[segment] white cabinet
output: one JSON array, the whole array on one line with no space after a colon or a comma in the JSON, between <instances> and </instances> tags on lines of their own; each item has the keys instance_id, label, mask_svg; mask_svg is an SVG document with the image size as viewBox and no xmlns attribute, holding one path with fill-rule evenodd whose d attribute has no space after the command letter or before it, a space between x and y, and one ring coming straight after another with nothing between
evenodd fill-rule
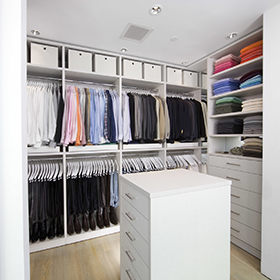
<instances>
[{"instance_id":1,"label":"white cabinet","mask_svg":"<svg viewBox=\"0 0 280 280\"><path fill-rule=\"evenodd\" d=\"M155 172L128 174L120 176L121 216L121 279L158 279L165 280L206 279L225 280L230 278L230 181L182 169L162 171Z\"/></svg>"}]
</instances>

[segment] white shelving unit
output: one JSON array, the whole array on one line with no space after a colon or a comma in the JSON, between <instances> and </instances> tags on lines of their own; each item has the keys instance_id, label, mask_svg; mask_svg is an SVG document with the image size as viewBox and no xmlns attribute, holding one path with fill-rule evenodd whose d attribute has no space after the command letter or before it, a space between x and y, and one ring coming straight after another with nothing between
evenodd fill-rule
<instances>
[{"instance_id":1,"label":"white shelving unit","mask_svg":"<svg viewBox=\"0 0 280 280\"><path fill-rule=\"evenodd\" d=\"M136 58L101 51L92 49L32 38L27 38L27 49L29 50L30 42L58 47L58 67L47 67L30 63L30 53L28 53L27 72L28 76L41 78L39 77L61 80L63 94L65 91L65 87L68 83L77 84L84 82L101 84L105 84L115 89L118 93L121 101L122 97L121 91L130 88L138 88L157 91L160 97L165 99L168 92L177 93L190 93L193 98L200 100L201 93L207 91L198 86L193 87L191 86L166 83L166 67L176 67L155 61L134 59ZM170 144L165 141L162 143L140 144L126 144L120 143L116 144L77 146L72 146L57 148L41 147L37 149L33 148L28 148L28 158L39 158L60 157L66 170L67 157L82 157L86 155L114 155L122 170L122 157L134 153L156 154L161 158L163 162L166 162L166 156L169 151L174 152L182 153L182 151L188 151L195 154L199 159L201 156L201 143L198 139L195 143L178 143ZM97 73L94 68L91 72L69 69L68 66L68 49L72 49L84 52L89 52L93 56L96 54L113 57L116 61L116 75ZM66 206L66 178L64 175L64 231L65 233L63 237L30 244L30 252L33 252L84 240L120 231L119 225L115 226L111 225L110 228L86 232L69 236L66 231L67 227ZM123 71L123 59L135 60L138 62L152 64L160 66L161 72L161 81L154 81L150 79L144 79L143 76L138 79L126 77L122 75ZM202 68L199 63L195 65L198 67L195 71L200 75L205 69L206 60L205 59ZM189 69L181 67L181 71ZM200 79L197 84L202 84Z\"/></svg>"},{"instance_id":2,"label":"white shelving unit","mask_svg":"<svg viewBox=\"0 0 280 280\"><path fill-rule=\"evenodd\" d=\"M231 241L245 250L257 257L260 258L261 254L261 213L262 185L262 159L250 157L246 157L227 154L223 154L223 152L229 152L231 148L242 145L241 137L262 137L262 134L218 134L216 129L217 123L221 118L234 117L243 118L253 115L261 115L263 111L248 111L214 115L215 102L219 99L225 97L234 96L246 100L262 97L263 84L258 85L214 96L212 93L213 84L217 81L226 78L233 78L238 79L247 72L257 69L262 69L263 58L262 56L238 65L216 74L212 75L214 68L214 61L230 53L234 55L239 56L241 49L249 45L262 39L262 29L256 31L213 54L207 60L208 79L208 131L209 135L208 140L208 168L209 174L232 180L232 191L231 200L232 204L231 227Z\"/></svg>"}]
</instances>

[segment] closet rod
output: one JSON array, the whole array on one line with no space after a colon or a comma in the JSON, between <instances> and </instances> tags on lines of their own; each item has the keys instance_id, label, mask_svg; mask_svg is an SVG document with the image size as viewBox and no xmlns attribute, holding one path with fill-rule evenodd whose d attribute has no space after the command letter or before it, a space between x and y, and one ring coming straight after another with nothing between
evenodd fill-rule
<instances>
[{"instance_id":1,"label":"closet rod","mask_svg":"<svg viewBox=\"0 0 280 280\"><path fill-rule=\"evenodd\" d=\"M167 151L167 156L174 156L179 155L177 156L184 155L192 155L194 154L194 150L192 149L187 150L189 151L176 151L178 150L174 151Z\"/></svg>"},{"instance_id":2,"label":"closet rod","mask_svg":"<svg viewBox=\"0 0 280 280\"><path fill-rule=\"evenodd\" d=\"M62 80L61 78L57 78L49 77L39 76L27 75L27 79L31 79L42 80L48 80L55 81L59 82L57 81L62 81Z\"/></svg>"},{"instance_id":3,"label":"closet rod","mask_svg":"<svg viewBox=\"0 0 280 280\"><path fill-rule=\"evenodd\" d=\"M159 91L159 89L149 89L136 87L130 86L124 86L123 84L122 88L133 91L135 90L135 91L139 90L140 91L144 91L152 93L158 93Z\"/></svg>"},{"instance_id":4,"label":"closet rod","mask_svg":"<svg viewBox=\"0 0 280 280\"><path fill-rule=\"evenodd\" d=\"M35 158L37 159L30 158L28 159L28 163L31 162L42 162L57 161L61 161L62 163L62 158L57 157L55 158L39 158L41 159Z\"/></svg>"},{"instance_id":5,"label":"closet rod","mask_svg":"<svg viewBox=\"0 0 280 280\"><path fill-rule=\"evenodd\" d=\"M116 87L116 85L112 84L102 83L87 81L73 80L69 79L65 79L65 82L68 83L80 84L85 85L94 85L99 86L112 87Z\"/></svg>"},{"instance_id":6,"label":"closet rod","mask_svg":"<svg viewBox=\"0 0 280 280\"><path fill-rule=\"evenodd\" d=\"M142 152L138 153L129 153L123 154L123 158L128 158L135 157L139 158L150 157L159 157L158 153L154 152L149 152L151 153L147 152Z\"/></svg>"},{"instance_id":7,"label":"closet rod","mask_svg":"<svg viewBox=\"0 0 280 280\"><path fill-rule=\"evenodd\" d=\"M111 159L115 160L116 158L116 156L114 155L110 155L106 154L108 155L100 155L84 156L72 156L68 157L67 155L67 160L76 160L85 159L102 160L106 159L113 160Z\"/></svg>"},{"instance_id":8,"label":"closet rod","mask_svg":"<svg viewBox=\"0 0 280 280\"><path fill-rule=\"evenodd\" d=\"M188 92L184 93L172 92L167 92L166 95L168 97L193 97L194 95L194 93L186 93Z\"/></svg>"}]
</instances>

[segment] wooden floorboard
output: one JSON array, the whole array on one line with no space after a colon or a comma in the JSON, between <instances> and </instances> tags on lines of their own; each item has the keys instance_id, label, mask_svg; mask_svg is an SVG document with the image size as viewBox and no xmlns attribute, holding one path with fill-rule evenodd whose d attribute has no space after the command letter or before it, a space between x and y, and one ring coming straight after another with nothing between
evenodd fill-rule
<instances>
[{"instance_id":1,"label":"wooden floorboard","mask_svg":"<svg viewBox=\"0 0 280 280\"><path fill-rule=\"evenodd\" d=\"M120 280L120 248L119 233L118 233L77 243L30 254L30 268L31 280L61 280L65 279L70 280ZM231 243L231 280L259 280L268 279L260 273L260 261Z\"/></svg>"}]
</instances>

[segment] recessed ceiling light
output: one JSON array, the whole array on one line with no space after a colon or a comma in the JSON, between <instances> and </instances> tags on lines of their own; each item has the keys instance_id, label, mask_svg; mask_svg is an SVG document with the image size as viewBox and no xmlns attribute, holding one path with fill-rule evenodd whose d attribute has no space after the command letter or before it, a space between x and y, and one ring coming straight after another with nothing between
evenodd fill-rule
<instances>
[{"instance_id":1,"label":"recessed ceiling light","mask_svg":"<svg viewBox=\"0 0 280 280\"><path fill-rule=\"evenodd\" d=\"M179 38L175 36L171 38L170 41L173 42L177 41L178 39Z\"/></svg>"},{"instance_id":2,"label":"recessed ceiling light","mask_svg":"<svg viewBox=\"0 0 280 280\"><path fill-rule=\"evenodd\" d=\"M187 65L188 63L188 61L182 61L181 64L183 65Z\"/></svg>"},{"instance_id":3,"label":"recessed ceiling light","mask_svg":"<svg viewBox=\"0 0 280 280\"><path fill-rule=\"evenodd\" d=\"M149 11L149 12L151 15L155 15L159 14L162 10L162 6L160 5L154 5Z\"/></svg>"},{"instance_id":4,"label":"recessed ceiling light","mask_svg":"<svg viewBox=\"0 0 280 280\"><path fill-rule=\"evenodd\" d=\"M124 47L121 49L121 53L122 52L124 53L128 51L128 49Z\"/></svg>"},{"instance_id":5,"label":"recessed ceiling light","mask_svg":"<svg viewBox=\"0 0 280 280\"><path fill-rule=\"evenodd\" d=\"M31 30L32 35L36 35L36 36L40 35L40 32L37 30Z\"/></svg>"},{"instance_id":6,"label":"recessed ceiling light","mask_svg":"<svg viewBox=\"0 0 280 280\"><path fill-rule=\"evenodd\" d=\"M226 37L226 39L232 39L238 35L237 32L233 32L229 33Z\"/></svg>"}]
</instances>

